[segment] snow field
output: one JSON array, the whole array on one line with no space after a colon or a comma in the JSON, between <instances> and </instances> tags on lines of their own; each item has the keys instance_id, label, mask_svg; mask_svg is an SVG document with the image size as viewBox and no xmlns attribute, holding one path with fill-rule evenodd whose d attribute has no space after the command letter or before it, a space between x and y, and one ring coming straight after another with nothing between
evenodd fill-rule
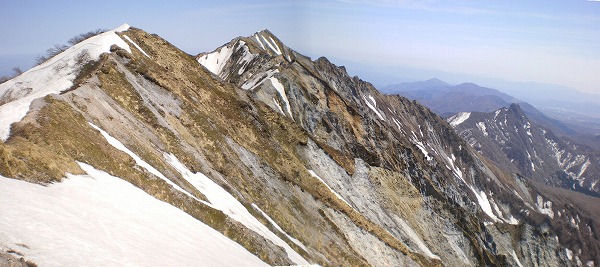
<instances>
[{"instance_id":1,"label":"snow field","mask_svg":"<svg viewBox=\"0 0 600 267\"><path fill-rule=\"evenodd\" d=\"M6 98L10 101L0 106L0 138L3 142L7 139L10 133L10 125L21 120L27 113L31 104L35 99L42 98L50 94L56 94L66 90L71 87L80 67L78 63L82 54L87 52L91 60L97 60L102 53L109 52L112 45L116 45L126 50L131 53L128 44L115 33L129 29L129 25L125 24L116 29L89 38L71 47L43 63L8 81L0 85L0 98ZM86 62L79 62L85 64Z\"/></svg>"},{"instance_id":2,"label":"snow field","mask_svg":"<svg viewBox=\"0 0 600 267\"><path fill-rule=\"evenodd\" d=\"M226 46L224 46L212 53L204 55L198 59L198 62L214 74L220 77L221 73L227 62L230 58L233 52L233 48Z\"/></svg>"},{"instance_id":3,"label":"snow field","mask_svg":"<svg viewBox=\"0 0 600 267\"><path fill-rule=\"evenodd\" d=\"M459 125L465 121L470 117L471 113L469 112L461 112L453 116L448 119L449 124L453 127L455 127Z\"/></svg>"},{"instance_id":4,"label":"snow field","mask_svg":"<svg viewBox=\"0 0 600 267\"><path fill-rule=\"evenodd\" d=\"M88 175L75 175L67 174L62 182L43 186L0 176L0 206L0 245L21 252L25 258L34 262L40 266L269 266L244 248L212 228L169 204L156 199L126 181L108 174L84 163L77 163Z\"/></svg>"}]
</instances>

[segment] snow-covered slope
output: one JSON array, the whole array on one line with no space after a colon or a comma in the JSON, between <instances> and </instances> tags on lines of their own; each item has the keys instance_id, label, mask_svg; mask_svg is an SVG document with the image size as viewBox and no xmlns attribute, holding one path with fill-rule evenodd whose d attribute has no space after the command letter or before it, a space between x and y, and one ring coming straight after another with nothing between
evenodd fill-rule
<instances>
[{"instance_id":1,"label":"snow-covered slope","mask_svg":"<svg viewBox=\"0 0 600 267\"><path fill-rule=\"evenodd\" d=\"M128 44L115 33L125 31L129 28L129 25L125 24L116 29L91 37L71 47L62 53L53 57L45 62L6 82L0 85L0 140L4 141L8 138L11 124L21 120L29 110L31 102L36 99L45 97L47 95L60 93L70 88L81 67L93 60L98 60L100 54L108 52L112 45L116 45L130 52L131 52Z\"/></svg>"},{"instance_id":2,"label":"snow-covered slope","mask_svg":"<svg viewBox=\"0 0 600 267\"><path fill-rule=\"evenodd\" d=\"M158 200L120 178L112 176L87 164L78 163L87 175L74 175L68 174L62 182L43 186L0 176L0 187L3 191L0 195L0 246L19 254L41 266L269 266L238 244L212 228L170 204Z\"/></svg>"}]
</instances>

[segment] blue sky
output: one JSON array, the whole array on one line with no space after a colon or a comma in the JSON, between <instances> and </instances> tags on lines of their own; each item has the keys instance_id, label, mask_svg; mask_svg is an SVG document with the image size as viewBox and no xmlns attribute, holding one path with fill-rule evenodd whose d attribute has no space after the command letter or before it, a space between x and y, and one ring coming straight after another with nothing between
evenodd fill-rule
<instances>
[{"instance_id":1,"label":"blue sky","mask_svg":"<svg viewBox=\"0 0 600 267\"><path fill-rule=\"evenodd\" d=\"M268 28L290 47L313 58L320 56L358 64L371 71L392 69L397 67L465 74L515 81L531 81L564 85L588 92L600 93L600 1L440 1L382 0L376 1L350 0L328 1L84 1L49 1L1 0L0 8L0 75L5 74L16 64L27 70L35 56L55 44L62 44L76 34L99 28L114 28L124 23L158 34L188 53L193 54L212 50L237 36L247 36L261 29ZM397 73L397 77L414 78L405 75ZM361 75L361 69L357 68L354 74Z\"/></svg>"}]
</instances>

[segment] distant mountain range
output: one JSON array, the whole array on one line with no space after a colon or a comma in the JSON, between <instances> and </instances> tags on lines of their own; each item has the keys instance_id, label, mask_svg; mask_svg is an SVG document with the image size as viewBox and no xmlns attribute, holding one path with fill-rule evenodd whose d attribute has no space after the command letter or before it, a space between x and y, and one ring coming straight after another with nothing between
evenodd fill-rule
<instances>
[{"instance_id":1,"label":"distant mountain range","mask_svg":"<svg viewBox=\"0 0 600 267\"><path fill-rule=\"evenodd\" d=\"M580 133L563 122L549 117L528 103L495 89L482 87L472 83L465 83L454 86L438 79L434 78L425 81L396 84L381 88L385 93L395 93L417 101L428 107L442 117L447 117L450 123L464 139L478 151L507 170L520 173L525 176L550 185L560 186L595 196L600 196L600 190L595 186L600 177L600 164L597 157L600 152L600 137L591 137ZM505 118L498 121L498 117Z\"/></svg>"},{"instance_id":2,"label":"distant mountain range","mask_svg":"<svg viewBox=\"0 0 600 267\"><path fill-rule=\"evenodd\" d=\"M498 87L501 91L495 89L483 87L472 83L465 83L454 86L438 79L434 78L426 81L408 82L379 87L382 92L391 93L397 93L411 99L419 100L440 115L447 116L456 112L463 107L462 111L471 111L490 112L501 107L507 107L512 103L518 103L530 118L547 127L554 127L556 134L573 136L577 134L590 135L600 135L600 95L579 92L570 88L554 85L531 83L503 82L504 86ZM541 111L545 114L544 118L535 118L530 115ZM535 106L535 112L530 106ZM462 96L459 92L467 94Z\"/></svg>"},{"instance_id":3,"label":"distant mountain range","mask_svg":"<svg viewBox=\"0 0 600 267\"><path fill-rule=\"evenodd\" d=\"M503 107L508 107L513 103L518 103L528 117L537 124L553 130L556 134L563 135L572 135L577 132L560 121L547 116L531 105L514 97L491 88L482 87L472 83L464 83L453 86L436 78L419 82L395 84L381 88L381 91L390 94L399 94L410 99L418 101L442 117L448 117L460 112L492 112Z\"/></svg>"},{"instance_id":4,"label":"distant mountain range","mask_svg":"<svg viewBox=\"0 0 600 267\"><path fill-rule=\"evenodd\" d=\"M600 153L584 145L577 144L565 137L556 136L552 131L539 126L528 118L518 104L512 104L507 108L502 108L496 111L488 113L480 112L461 112L447 119L466 142L480 153L495 162L504 169L520 173L525 176L550 185L568 188L594 196L600 197L600 187L596 186L600 178Z\"/></svg>"}]
</instances>

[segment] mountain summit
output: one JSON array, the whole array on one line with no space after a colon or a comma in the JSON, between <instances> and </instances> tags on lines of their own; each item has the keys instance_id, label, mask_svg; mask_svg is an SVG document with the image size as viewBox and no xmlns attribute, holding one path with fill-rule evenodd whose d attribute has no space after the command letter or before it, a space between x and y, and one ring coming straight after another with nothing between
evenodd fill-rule
<instances>
[{"instance_id":1,"label":"mountain summit","mask_svg":"<svg viewBox=\"0 0 600 267\"><path fill-rule=\"evenodd\" d=\"M600 262L599 224L595 214L561 190L539 186L524 177L503 170L469 146L446 121L417 103L397 95L382 95L371 85L324 58L313 60L289 48L267 30L245 37L239 37L209 53L190 56L158 36L130 27L107 32L84 41L111 40L100 50L76 65L67 60L68 76L48 65L43 76L33 69L1 86L0 111L8 115L17 106L23 110L9 121L0 146L0 204L0 258L20 257L40 265L99 265L254 266L273 265L372 266L575 266ZM57 55L52 63L93 48L83 46ZM56 86L51 82L65 77L68 81ZM45 86L30 86L24 81L37 81Z\"/></svg>"}]
</instances>

